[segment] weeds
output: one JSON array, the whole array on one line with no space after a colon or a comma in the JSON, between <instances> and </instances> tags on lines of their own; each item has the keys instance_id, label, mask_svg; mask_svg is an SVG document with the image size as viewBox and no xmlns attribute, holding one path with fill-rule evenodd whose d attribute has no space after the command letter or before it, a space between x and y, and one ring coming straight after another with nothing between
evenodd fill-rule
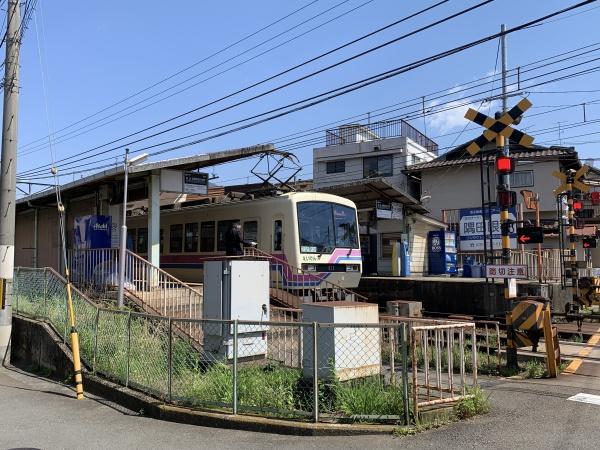
<instances>
[{"instance_id":1,"label":"weeds","mask_svg":"<svg viewBox=\"0 0 600 450\"><path fill-rule=\"evenodd\" d=\"M459 420L463 420L471 418L475 416L489 413L490 409L489 395L488 397L478 385L468 391L469 396L461 399L454 405L454 413Z\"/></svg>"}]
</instances>

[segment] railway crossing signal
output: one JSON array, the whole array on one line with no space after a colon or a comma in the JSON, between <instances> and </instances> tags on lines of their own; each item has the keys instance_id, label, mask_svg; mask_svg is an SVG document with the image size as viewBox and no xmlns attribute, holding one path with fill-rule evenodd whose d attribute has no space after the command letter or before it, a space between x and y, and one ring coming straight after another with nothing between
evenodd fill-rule
<instances>
[{"instance_id":1,"label":"railway crossing signal","mask_svg":"<svg viewBox=\"0 0 600 450\"><path fill-rule=\"evenodd\" d=\"M534 244L543 243L543 232L542 227L524 227L517 229L517 240L519 244Z\"/></svg>"},{"instance_id":2,"label":"railway crossing signal","mask_svg":"<svg viewBox=\"0 0 600 450\"><path fill-rule=\"evenodd\" d=\"M596 238L591 238L587 237L589 238L585 238L582 240L583 248L586 249L597 248L597 242Z\"/></svg>"},{"instance_id":3,"label":"railway crossing signal","mask_svg":"<svg viewBox=\"0 0 600 450\"><path fill-rule=\"evenodd\" d=\"M560 186L554 190L554 194L557 195L561 193L569 190L569 184L572 184L572 188L576 188L582 192L587 193L589 190L589 186L583 183L580 179L583 176L589 171L589 167L584 165L579 169L571 176L567 174L557 171L555 171L551 174L562 182ZM574 200L574 208L576 202Z\"/></svg>"},{"instance_id":4,"label":"railway crossing signal","mask_svg":"<svg viewBox=\"0 0 600 450\"><path fill-rule=\"evenodd\" d=\"M474 122L486 128L482 135L471 142L466 150L473 156L477 154L483 147L499 135L512 140L525 147L529 147L533 144L534 137L515 129L511 125L528 109L533 105L528 99L522 99L519 103L496 120L471 108L465 113L465 118Z\"/></svg>"}]
</instances>

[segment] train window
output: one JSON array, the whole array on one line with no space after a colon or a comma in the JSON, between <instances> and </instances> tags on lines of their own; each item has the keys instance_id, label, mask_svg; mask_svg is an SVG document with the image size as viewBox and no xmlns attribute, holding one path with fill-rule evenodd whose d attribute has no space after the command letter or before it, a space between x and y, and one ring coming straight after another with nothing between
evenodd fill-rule
<instances>
[{"instance_id":1,"label":"train window","mask_svg":"<svg viewBox=\"0 0 600 450\"><path fill-rule=\"evenodd\" d=\"M235 223L240 221L238 218L233 220L228 220L218 221L217 228L217 251L226 251L226 246L225 237L227 232L233 225Z\"/></svg>"},{"instance_id":2,"label":"train window","mask_svg":"<svg viewBox=\"0 0 600 450\"><path fill-rule=\"evenodd\" d=\"M132 252L136 252L136 229L127 229L126 248Z\"/></svg>"},{"instance_id":3,"label":"train window","mask_svg":"<svg viewBox=\"0 0 600 450\"><path fill-rule=\"evenodd\" d=\"M337 204L333 204L333 212L335 231L336 247L340 248L358 248L358 236L356 220L356 213L355 209Z\"/></svg>"},{"instance_id":4,"label":"train window","mask_svg":"<svg viewBox=\"0 0 600 450\"><path fill-rule=\"evenodd\" d=\"M178 253L182 252L183 236L183 225L181 224L170 225L170 253Z\"/></svg>"},{"instance_id":5,"label":"train window","mask_svg":"<svg viewBox=\"0 0 600 450\"><path fill-rule=\"evenodd\" d=\"M198 252L198 223L185 223L185 243L184 252Z\"/></svg>"},{"instance_id":6,"label":"train window","mask_svg":"<svg viewBox=\"0 0 600 450\"><path fill-rule=\"evenodd\" d=\"M258 221L247 221L243 223L243 240L247 242L257 242L258 238Z\"/></svg>"},{"instance_id":7,"label":"train window","mask_svg":"<svg viewBox=\"0 0 600 450\"><path fill-rule=\"evenodd\" d=\"M282 249L282 220L275 220L274 222L273 237L273 251L281 251Z\"/></svg>"},{"instance_id":8,"label":"train window","mask_svg":"<svg viewBox=\"0 0 600 450\"><path fill-rule=\"evenodd\" d=\"M147 253L148 245L148 228L139 228L137 231L136 247L138 253Z\"/></svg>"},{"instance_id":9,"label":"train window","mask_svg":"<svg viewBox=\"0 0 600 450\"><path fill-rule=\"evenodd\" d=\"M356 222L356 209L341 205L325 202L300 202L298 206L299 243L301 253L330 253L336 248L358 248L358 234Z\"/></svg>"},{"instance_id":10,"label":"train window","mask_svg":"<svg viewBox=\"0 0 600 450\"><path fill-rule=\"evenodd\" d=\"M214 252L215 240L215 224L214 220L209 222L202 222L200 232L200 252Z\"/></svg>"}]
</instances>

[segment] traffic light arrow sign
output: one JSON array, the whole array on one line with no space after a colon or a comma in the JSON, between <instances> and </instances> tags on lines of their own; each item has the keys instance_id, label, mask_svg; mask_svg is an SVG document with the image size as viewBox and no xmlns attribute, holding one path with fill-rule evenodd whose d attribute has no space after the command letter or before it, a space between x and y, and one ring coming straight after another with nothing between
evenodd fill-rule
<instances>
[{"instance_id":1,"label":"traffic light arrow sign","mask_svg":"<svg viewBox=\"0 0 600 450\"><path fill-rule=\"evenodd\" d=\"M521 235L518 237L519 243L524 244L531 240L531 237L526 235Z\"/></svg>"}]
</instances>

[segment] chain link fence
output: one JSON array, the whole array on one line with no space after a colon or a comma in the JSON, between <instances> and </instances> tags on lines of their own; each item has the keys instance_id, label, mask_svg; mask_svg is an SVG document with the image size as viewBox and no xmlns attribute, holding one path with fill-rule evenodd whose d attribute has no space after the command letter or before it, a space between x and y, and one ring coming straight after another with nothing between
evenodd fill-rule
<instances>
[{"instance_id":1,"label":"chain link fence","mask_svg":"<svg viewBox=\"0 0 600 450\"><path fill-rule=\"evenodd\" d=\"M74 289L73 296L83 360L88 370L173 404L235 414L247 414L298 420L332 422L410 423L413 416L411 377L410 343L407 323L356 324L302 323L299 310L271 311L272 321L256 322L173 318L101 307ZM15 272L15 313L48 321L67 342L65 280L51 269L20 269Z\"/></svg>"}]
</instances>

